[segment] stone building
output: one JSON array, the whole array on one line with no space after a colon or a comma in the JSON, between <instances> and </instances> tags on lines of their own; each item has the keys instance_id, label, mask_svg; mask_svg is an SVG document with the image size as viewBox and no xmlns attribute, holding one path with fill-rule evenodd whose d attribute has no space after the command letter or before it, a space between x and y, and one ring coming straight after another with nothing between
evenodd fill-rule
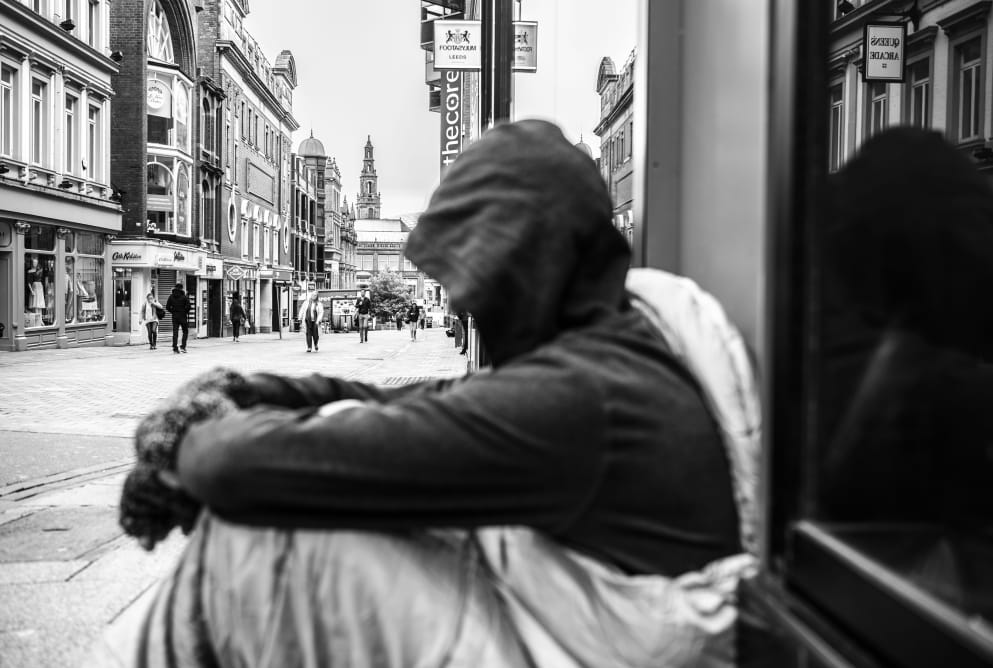
<instances>
[{"instance_id":1,"label":"stone building","mask_svg":"<svg viewBox=\"0 0 993 668\"><path fill-rule=\"evenodd\" d=\"M993 55L987 45L993 22L990 2L963 0L914 4L915 12L877 0L856 0L852 2L831 2L831 23L828 68L828 104L829 126L828 166L831 171L839 169L869 137L890 126L909 125L936 130L973 159L982 171L993 171L993 107L990 103L992 91ZM870 21L895 21L906 25L907 34L904 50L906 61L904 82L864 81L864 25Z\"/></svg>"},{"instance_id":2,"label":"stone building","mask_svg":"<svg viewBox=\"0 0 993 668\"><path fill-rule=\"evenodd\" d=\"M110 240L121 231L120 195L111 184L111 106L120 103L114 97L120 57L109 50L110 8L106 0L52 2L0 1L0 351L107 344L114 341L114 324L127 325L130 293L118 294L112 277Z\"/></svg>"},{"instance_id":3,"label":"stone building","mask_svg":"<svg viewBox=\"0 0 993 668\"><path fill-rule=\"evenodd\" d=\"M606 56L602 59L598 69L596 89L600 97L600 120L594 131L600 139L600 168L609 190L614 206L613 216L614 224L632 244L634 229L633 196L633 165L632 158L633 136L633 75L635 63L635 54L633 50L618 73L612 59Z\"/></svg>"},{"instance_id":4,"label":"stone building","mask_svg":"<svg viewBox=\"0 0 993 668\"><path fill-rule=\"evenodd\" d=\"M323 246L318 232L317 215L318 204L317 189L317 170L314 164L309 164L306 158L295 153L291 158L292 172L292 192L290 212L293 283L291 318L297 311L301 303L309 293L319 289L323 278L319 273L317 268L323 264L323 257L317 250ZM312 140L306 140L299 148L314 151L313 145L306 145Z\"/></svg>"}]
</instances>

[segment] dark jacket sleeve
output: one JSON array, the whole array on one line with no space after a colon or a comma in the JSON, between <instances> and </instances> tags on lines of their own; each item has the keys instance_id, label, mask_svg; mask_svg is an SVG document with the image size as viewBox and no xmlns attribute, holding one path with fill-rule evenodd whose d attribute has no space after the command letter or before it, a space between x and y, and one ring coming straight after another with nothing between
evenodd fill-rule
<instances>
[{"instance_id":1,"label":"dark jacket sleeve","mask_svg":"<svg viewBox=\"0 0 993 668\"><path fill-rule=\"evenodd\" d=\"M233 521L271 526L384 529L438 526L469 527L498 524L527 524L552 532L567 527L591 497L599 480L606 421L597 385L566 368L507 367L469 379L438 392L421 392L383 404L372 400L323 418L314 407L297 409L260 407L192 427L180 447L178 470L183 487L219 515ZM326 394L330 386L298 385L303 397L309 392Z\"/></svg>"}]
</instances>

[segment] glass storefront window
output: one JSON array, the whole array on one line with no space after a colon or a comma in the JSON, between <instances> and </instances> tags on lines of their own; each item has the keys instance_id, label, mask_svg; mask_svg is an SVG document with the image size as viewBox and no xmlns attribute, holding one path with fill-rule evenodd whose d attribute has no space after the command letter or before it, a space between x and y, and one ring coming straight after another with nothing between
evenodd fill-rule
<instances>
[{"instance_id":1,"label":"glass storefront window","mask_svg":"<svg viewBox=\"0 0 993 668\"><path fill-rule=\"evenodd\" d=\"M24 260L25 286L25 327L32 327L51 326L55 324L55 264L56 258L54 253L27 253Z\"/></svg>"},{"instance_id":2,"label":"glass storefront window","mask_svg":"<svg viewBox=\"0 0 993 668\"><path fill-rule=\"evenodd\" d=\"M103 277L105 240L98 233L76 232L66 238L67 255L65 260L66 274L66 323L97 322L105 319L103 288Z\"/></svg>"},{"instance_id":3,"label":"glass storefront window","mask_svg":"<svg viewBox=\"0 0 993 668\"><path fill-rule=\"evenodd\" d=\"M79 257L76 262L76 282L79 287L76 293L77 315L77 322L89 322L100 321L104 319L103 289L103 266L105 261L101 258Z\"/></svg>"},{"instance_id":4,"label":"glass storefront window","mask_svg":"<svg viewBox=\"0 0 993 668\"><path fill-rule=\"evenodd\" d=\"M32 225L25 235L25 249L31 250L46 251L54 252L56 236L54 227L45 225Z\"/></svg>"}]
</instances>

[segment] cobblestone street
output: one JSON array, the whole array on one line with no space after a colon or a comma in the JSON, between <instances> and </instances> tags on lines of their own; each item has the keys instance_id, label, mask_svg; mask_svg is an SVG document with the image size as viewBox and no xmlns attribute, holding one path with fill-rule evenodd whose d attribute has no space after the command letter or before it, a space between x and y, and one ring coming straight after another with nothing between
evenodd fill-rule
<instances>
[{"instance_id":1,"label":"cobblestone street","mask_svg":"<svg viewBox=\"0 0 993 668\"><path fill-rule=\"evenodd\" d=\"M139 419L179 384L200 372L223 364L245 372L272 371L296 376L316 372L379 384L401 384L425 378L458 376L465 372L466 362L441 328L422 331L416 344L405 331L371 331L368 344L359 344L357 333L323 335L319 353L307 354L302 333L244 336L240 343L215 339L190 341L188 355L174 355L165 336L156 352L137 346L0 353L0 557L0 667L76 665L98 633L173 565L185 542L177 533L148 555L118 529L116 508L122 481L132 460L131 435Z\"/></svg>"}]
</instances>

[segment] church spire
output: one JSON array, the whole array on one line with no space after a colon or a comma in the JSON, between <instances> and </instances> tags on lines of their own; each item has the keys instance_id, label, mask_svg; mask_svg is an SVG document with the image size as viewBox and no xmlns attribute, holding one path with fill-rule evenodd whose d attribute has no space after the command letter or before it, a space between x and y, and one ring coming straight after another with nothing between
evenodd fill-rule
<instances>
[{"instance_id":1,"label":"church spire","mask_svg":"<svg viewBox=\"0 0 993 668\"><path fill-rule=\"evenodd\" d=\"M371 141L371 135L367 135L367 141L364 148L363 166L360 176L360 188L356 206L359 219L377 219L381 217L381 202L378 187L378 177L375 170L374 147Z\"/></svg>"}]
</instances>

